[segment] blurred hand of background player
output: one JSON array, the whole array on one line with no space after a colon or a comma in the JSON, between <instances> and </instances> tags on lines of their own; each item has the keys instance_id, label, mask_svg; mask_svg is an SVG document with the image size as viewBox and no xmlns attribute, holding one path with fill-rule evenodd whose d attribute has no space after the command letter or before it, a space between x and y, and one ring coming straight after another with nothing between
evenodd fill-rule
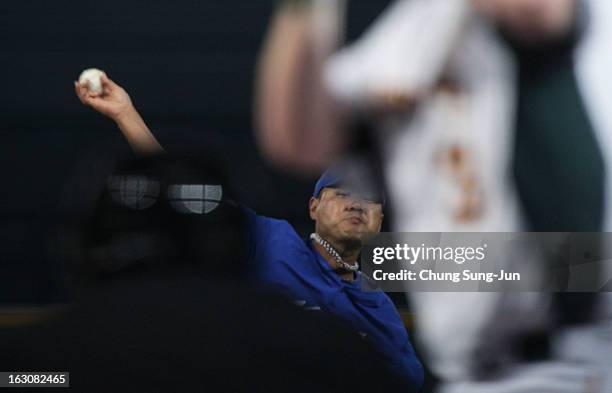
<instances>
[{"instance_id":1,"label":"blurred hand of background player","mask_svg":"<svg viewBox=\"0 0 612 393\"><path fill-rule=\"evenodd\" d=\"M75 91L81 102L86 105L91 107L98 112L110 118L118 123L123 118L135 112L132 102L128 94L125 90L110 79L104 72L101 76L101 81L103 89L102 93L94 93L89 89L88 82L81 83L74 81Z\"/></svg>"}]
</instances>

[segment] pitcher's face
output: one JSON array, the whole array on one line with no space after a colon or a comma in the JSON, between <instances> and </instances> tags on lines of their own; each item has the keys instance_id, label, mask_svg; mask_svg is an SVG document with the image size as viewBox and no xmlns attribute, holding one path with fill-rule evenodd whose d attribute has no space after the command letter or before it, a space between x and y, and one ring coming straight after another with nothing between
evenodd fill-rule
<instances>
[{"instance_id":1,"label":"pitcher's face","mask_svg":"<svg viewBox=\"0 0 612 393\"><path fill-rule=\"evenodd\" d=\"M325 238L332 239L340 242L345 241L357 241L362 242L366 237L371 236L379 232L381 227L383 216L381 204L376 202L363 199L354 196L348 191L338 188L323 188L319 198L311 198L309 208L311 218L316 221L316 231Z\"/></svg>"}]
</instances>

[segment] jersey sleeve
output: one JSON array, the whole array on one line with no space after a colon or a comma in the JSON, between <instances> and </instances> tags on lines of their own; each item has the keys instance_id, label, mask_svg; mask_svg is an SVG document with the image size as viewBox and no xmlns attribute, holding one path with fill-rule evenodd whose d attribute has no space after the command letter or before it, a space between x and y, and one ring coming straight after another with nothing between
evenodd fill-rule
<instances>
[{"instance_id":1,"label":"jersey sleeve","mask_svg":"<svg viewBox=\"0 0 612 393\"><path fill-rule=\"evenodd\" d=\"M262 247L264 241L269 234L270 228L269 220L267 217L258 215L255 211L250 208L243 205L242 208L246 217L247 233L247 263L252 269L256 269L258 250Z\"/></svg>"}]
</instances>

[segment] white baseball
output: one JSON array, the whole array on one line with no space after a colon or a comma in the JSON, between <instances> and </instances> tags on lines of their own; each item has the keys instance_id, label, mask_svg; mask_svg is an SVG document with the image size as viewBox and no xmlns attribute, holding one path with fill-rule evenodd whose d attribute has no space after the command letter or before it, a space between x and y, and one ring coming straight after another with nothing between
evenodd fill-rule
<instances>
[{"instance_id":1,"label":"white baseball","mask_svg":"<svg viewBox=\"0 0 612 393\"><path fill-rule=\"evenodd\" d=\"M79 77L79 84L83 84L88 81L88 90L92 93L97 94L101 94L103 90L101 80L102 71L98 69L94 68L84 70Z\"/></svg>"}]
</instances>

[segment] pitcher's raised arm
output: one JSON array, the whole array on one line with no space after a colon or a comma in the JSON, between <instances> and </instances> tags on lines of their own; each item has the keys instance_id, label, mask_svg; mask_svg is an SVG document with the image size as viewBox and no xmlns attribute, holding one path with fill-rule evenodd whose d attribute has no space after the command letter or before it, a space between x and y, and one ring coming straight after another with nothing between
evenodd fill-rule
<instances>
[{"instance_id":1,"label":"pitcher's raised arm","mask_svg":"<svg viewBox=\"0 0 612 393\"><path fill-rule=\"evenodd\" d=\"M142 118L134 106L128 93L120 86L113 81L104 73L101 74L102 93L96 93L89 89L89 82L80 83L76 81L74 83L76 93L81 102L113 120L117 125L127 140L134 152L141 154L153 154L163 152L163 149Z\"/></svg>"}]
</instances>

